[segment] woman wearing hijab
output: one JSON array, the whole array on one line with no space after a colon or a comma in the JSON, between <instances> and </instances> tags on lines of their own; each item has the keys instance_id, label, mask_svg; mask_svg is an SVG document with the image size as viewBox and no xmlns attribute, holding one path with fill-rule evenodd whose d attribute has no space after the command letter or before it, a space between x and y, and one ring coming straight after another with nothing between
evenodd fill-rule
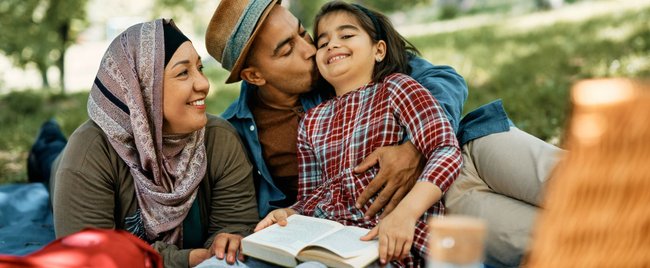
<instances>
[{"instance_id":1,"label":"woman wearing hijab","mask_svg":"<svg viewBox=\"0 0 650 268\"><path fill-rule=\"evenodd\" d=\"M205 99L209 91L209 84L202 72L201 60L191 43L176 27L172 21L158 20L132 26L115 38L104 55L88 99L88 113L90 118L73 133L60 157L55 163L52 189L55 231L58 238L89 227L123 229L150 243L162 256L166 267L184 267L193 266L213 254L234 264L241 237L250 232L258 220L251 166L236 131L225 120L206 114Z\"/></svg>"}]
</instances>

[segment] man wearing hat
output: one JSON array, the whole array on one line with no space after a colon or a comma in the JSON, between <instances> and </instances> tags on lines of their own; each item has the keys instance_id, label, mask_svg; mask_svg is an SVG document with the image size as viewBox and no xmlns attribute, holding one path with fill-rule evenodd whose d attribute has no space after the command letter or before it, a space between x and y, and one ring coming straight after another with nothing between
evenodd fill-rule
<instances>
[{"instance_id":1,"label":"man wearing hat","mask_svg":"<svg viewBox=\"0 0 650 268\"><path fill-rule=\"evenodd\" d=\"M221 115L237 129L253 162L260 217L279 207L287 207L296 201L298 183L298 170L296 150L298 124L305 112L325 99L327 93L312 88L318 78L314 57L316 50L311 38L298 19L276 0L222 0L214 13L206 32L206 46L209 52L230 74L225 83L242 81L240 97ZM462 108L467 96L467 87L463 78L449 66L436 66L414 55L410 60L411 76L432 92L445 111L463 147L465 165L459 177L446 194L447 212L470 215L486 219L488 223L487 263L499 266L513 266L518 264L528 242L531 228L540 198L539 190L556 162L560 150L512 126L500 101L492 102L470 113L461 121ZM407 141L403 145L381 148L371 154L355 171L362 172L376 164L380 165L380 171L369 187L365 190L357 204L363 206L370 197L380 192L366 214L375 214L385 206L385 214L395 207L412 186L421 171L419 167L422 157L412 144ZM485 177L497 178L494 184Z\"/></svg>"}]
</instances>

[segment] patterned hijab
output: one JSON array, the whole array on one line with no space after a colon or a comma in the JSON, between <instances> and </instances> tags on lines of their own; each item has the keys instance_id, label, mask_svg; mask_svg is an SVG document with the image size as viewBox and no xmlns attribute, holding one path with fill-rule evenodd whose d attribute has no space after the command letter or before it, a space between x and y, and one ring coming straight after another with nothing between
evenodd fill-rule
<instances>
[{"instance_id":1,"label":"patterned hijab","mask_svg":"<svg viewBox=\"0 0 650 268\"><path fill-rule=\"evenodd\" d=\"M174 23L160 20L134 25L115 38L104 55L89 96L87 107L90 118L100 127L107 136L112 146L128 166L134 179L135 193L138 201L142 227L148 240L160 240L177 245L182 243L182 223L188 213L197 194L199 184L206 172L206 151L204 143L205 128L186 135L167 136L162 133L163 125L163 84L165 53L163 23Z\"/></svg>"}]
</instances>

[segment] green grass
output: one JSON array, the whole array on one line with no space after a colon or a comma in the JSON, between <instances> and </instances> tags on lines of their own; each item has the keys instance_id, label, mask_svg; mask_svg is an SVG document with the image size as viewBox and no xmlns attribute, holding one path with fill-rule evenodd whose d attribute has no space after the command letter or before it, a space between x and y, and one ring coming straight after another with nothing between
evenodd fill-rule
<instances>
[{"instance_id":1,"label":"green grass","mask_svg":"<svg viewBox=\"0 0 650 268\"><path fill-rule=\"evenodd\" d=\"M471 90L465 108L465 113L493 99L502 98L507 111L517 126L545 140L557 140L565 124L569 106L568 95L571 86L576 80L595 77L647 77L650 73L650 28L647 23L650 19L650 8L616 16L602 17L579 23L565 23L523 32L515 32L498 26L481 28L412 39L414 45L423 52L424 57L438 64L447 64L455 67L465 78Z\"/></svg>"},{"instance_id":2,"label":"green grass","mask_svg":"<svg viewBox=\"0 0 650 268\"><path fill-rule=\"evenodd\" d=\"M26 165L27 153L35 138L41 123L50 118L55 118L61 125L64 132L68 135L82 122L87 119L86 106L87 93L81 93L71 94L64 97L49 93L44 90L30 90L10 93L0 97L0 120L2 126L0 130L0 183L13 182L21 182L26 180Z\"/></svg>"},{"instance_id":3,"label":"green grass","mask_svg":"<svg viewBox=\"0 0 650 268\"><path fill-rule=\"evenodd\" d=\"M647 23L650 19L650 8L619 15L603 17L577 23L565 23L523 31L508 30L502 26L485 27L449 33L413 38L413 43L423 52L423 56L436 64L452 65L468 81L470 92L465 108L467 112L493 99L502 98L510 116L519 127L545 140L558 140L566 121L569 107L568 96L570 85L580 79L595 77L650 77L650 28ZM48 93L44 89L11 93L0 96L0 183L21 182L26 180L25 164L28 151L41 123L50 118L56 118L67 136L80 124L87 119L86 110L87 93L77 93L64 96ZM238 84L224 85L226 74L212 61L206 60L206 73L211 81L211 93L208 99L208 112L219 115L239 94Z\"/></svg>"}]
</instances>

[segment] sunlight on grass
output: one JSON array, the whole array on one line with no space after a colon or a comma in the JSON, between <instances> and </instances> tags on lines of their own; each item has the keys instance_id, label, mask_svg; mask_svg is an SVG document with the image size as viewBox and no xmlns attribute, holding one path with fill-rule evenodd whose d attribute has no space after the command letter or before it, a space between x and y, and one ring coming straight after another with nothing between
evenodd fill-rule
<instances>
[{"instance_id":1,"label":"sunlight on grass","mask_svg":"<svg viewBox=\"0 0 650 268\"><path fill-rule=\"evenodd\" d=\"M541 27L549 27L559 23L570 23L575 24L597 19L604 16L613 16L610 14L614 13L614 16L623 16L626 14L650 7L650 0L637 0L635 1L595 1L581 2L558 9L521 16L508 20L502 24L503 29L513 34L519 34L531 31L535 31Z\"/></svg>"},{"instance_id":2,"label":"sunlight on grass","mask_svg":"<svg viewBox=\"0 0 650 268\"><path fill-rule=\"evenodd\" d=\"M600 40L606 40L614 42L621 42L629 39L635 32L635 25L621 25L617 26L612 26L604 28L597 32L595 37Z\"/></svg>"}]
</instances>

